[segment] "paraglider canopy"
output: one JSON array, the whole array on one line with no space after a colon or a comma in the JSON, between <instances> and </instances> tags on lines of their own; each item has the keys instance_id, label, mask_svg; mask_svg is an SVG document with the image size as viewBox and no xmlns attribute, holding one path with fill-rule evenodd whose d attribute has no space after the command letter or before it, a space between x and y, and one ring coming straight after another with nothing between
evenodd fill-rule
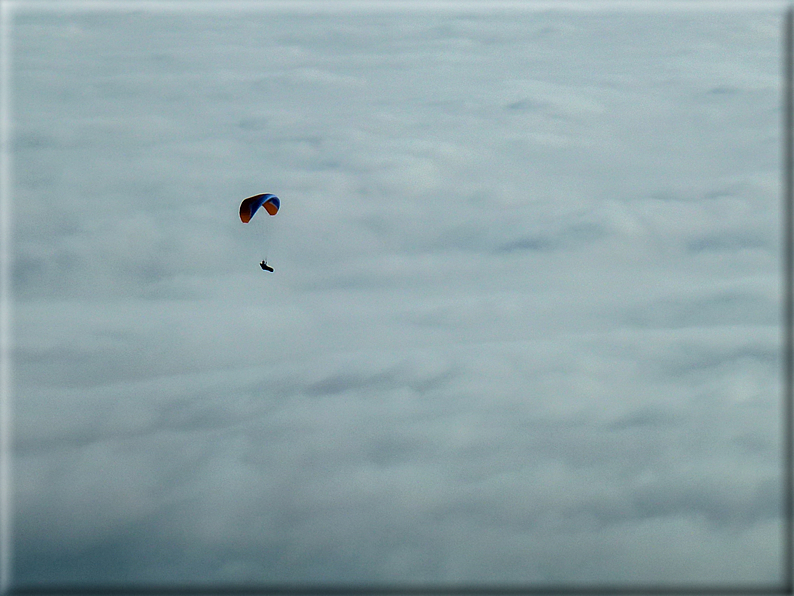
<instances>
[{"instance_id":1,"label":"paraglider canopy","mask_svg":"<svg viewBox=\"0 0 794 596\"><path fill-rule=\"evenodd\" d=\"M250 197L243 200L240 206L240 218L243 223L248 223L261 206L270 216L274 216L278 211L280 207L280 201L278 197L272 194L265 193Z\"/></svg>"}]
</instances>

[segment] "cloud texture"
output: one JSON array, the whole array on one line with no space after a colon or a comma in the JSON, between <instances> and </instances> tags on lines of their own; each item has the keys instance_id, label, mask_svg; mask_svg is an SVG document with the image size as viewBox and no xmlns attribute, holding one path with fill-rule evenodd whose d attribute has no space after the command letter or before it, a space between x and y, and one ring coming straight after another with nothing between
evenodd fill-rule
<instances>
[{"instance_id":1,"label":"cloud texture","mask_svg":"<svg viewBox=\"0 0 794 596\"><path fill-rule=\"evenodd\" d=\"M780 574L780 54L780 14L774 10L706 11L363 10L293 11L260 5L243 10L17 10L13 22L15 386L15 581L507 582L774 582ZM238 222L238 202L261 191L281 196L283 209L266 230ZM276 273L264 274L257 265L266 249Z\"/></svg>"}]
</instances>

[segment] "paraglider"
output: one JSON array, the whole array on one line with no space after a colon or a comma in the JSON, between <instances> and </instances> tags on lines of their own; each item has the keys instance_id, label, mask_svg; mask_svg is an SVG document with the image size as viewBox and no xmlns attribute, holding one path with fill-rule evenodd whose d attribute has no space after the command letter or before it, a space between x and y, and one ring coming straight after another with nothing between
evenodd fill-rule
<instances>
[{"instance_id":1,"label":"paraglider","mask_svg":"<svg viewBox=\"0 0 794 596\"><path fill-rule=\"evenodd\" d=\"M280 208L280 200L276 195L265 193L246 198L240 205L240 220L244 223L249 223L256 213L262 208L266 212L268 216L273 216L277 214ZM264 259L260 262L260 266L263 271L274 272L273 268L267 264L267 254Z\"/></svg>"},{"instance_id":2,"label":"paraglider","mask_svg":"<svg viewBox=\"0 0 794 596\"><path fill-rule=\"evenodd\" d=\"M240 206L240 218L243 223L248 223L260 207L264 208L270 216L275 216L280 207L280 199L274 195L265 193L253 196L243 200Z\"/></svg>"}]
</instances>

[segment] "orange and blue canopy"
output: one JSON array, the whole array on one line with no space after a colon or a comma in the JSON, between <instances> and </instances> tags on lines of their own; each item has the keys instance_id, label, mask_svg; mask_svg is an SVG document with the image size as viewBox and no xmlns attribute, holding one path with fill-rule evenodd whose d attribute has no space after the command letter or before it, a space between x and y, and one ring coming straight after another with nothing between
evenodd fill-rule
<instances>
[{"instance_id":1,"label":"orange and blue canopy","mask_svg":"<svg viewBox=\"0 0 794 596\"><path fill-rule=\"evenodd\" d=\"M277 213L280 207L280 199L274 195L265 193L253 196L243 200L240 206L240 218L243 223L248 223L260 207L263 207L269 215L273 216Z\"/></svg>"}]
</instances>

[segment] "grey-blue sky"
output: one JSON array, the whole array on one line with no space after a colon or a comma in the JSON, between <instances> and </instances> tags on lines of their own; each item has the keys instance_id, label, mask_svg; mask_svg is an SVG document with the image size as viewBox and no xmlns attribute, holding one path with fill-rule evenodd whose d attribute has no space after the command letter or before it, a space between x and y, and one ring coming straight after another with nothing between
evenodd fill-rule
<instances>
[{"instance_id":1,"label":"grey-blue sky","mask_svg":"<svg viewBox=\"0 0 794 596\"><path fill-rule=\"evenodd\" d=\"M508 581L772 581L779 572L779 469L779 12L769 9L695 11L367 10L306 12L251 4L244 10L195 11L180 10L17 10L13 25L16 563L17 580ZM271 277L258 270L262 236L236 219L240 199L261 191L278 193L284 204L270 231Z\"/></svg>"}]
</instances>

